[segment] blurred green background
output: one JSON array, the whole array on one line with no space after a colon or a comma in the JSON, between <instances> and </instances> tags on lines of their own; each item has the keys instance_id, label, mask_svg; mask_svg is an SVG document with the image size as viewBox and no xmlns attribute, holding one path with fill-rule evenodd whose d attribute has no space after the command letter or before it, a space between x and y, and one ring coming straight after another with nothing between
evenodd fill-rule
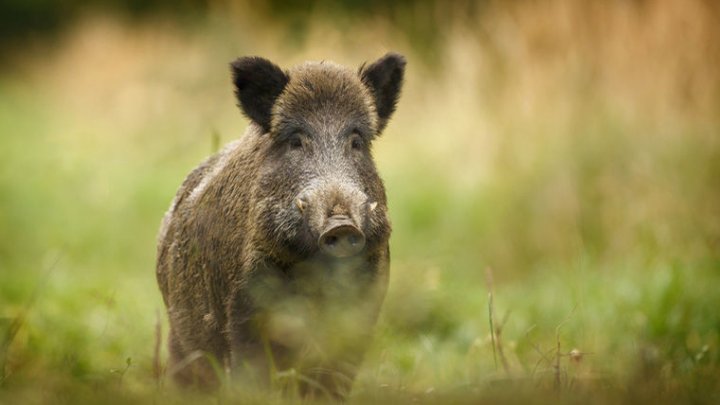
<instances>
[{"instance_id":1,"label":"blurred green background","mask_svg":"<svg viewBox=\"0 0 720 405\"><path fill-rule=\"evenodd\" d=\"M386 184L393 223L391 284L374 343L357 380L351 402L472 402L519 398L597 402L646 400L720 402L720 6L711 0L603 1L313 1L88 1L10 0L0 6L0 398L1 403L156 402L203 400L177 391L154 371L156 326L167 332L165 314L154 276L155 238L161 217L186 173L220 145L241 136L248 122L235 107L227 64L240 55L261 55L285 67L308 60L328 59L355 67L394 49L409 58L406 82L397 112L373 151ZM280 394L237 392L226 386L216 401L280 401ZM495 333L491 335L489 295L492 288Z\"/></svg>"}]
</instances>

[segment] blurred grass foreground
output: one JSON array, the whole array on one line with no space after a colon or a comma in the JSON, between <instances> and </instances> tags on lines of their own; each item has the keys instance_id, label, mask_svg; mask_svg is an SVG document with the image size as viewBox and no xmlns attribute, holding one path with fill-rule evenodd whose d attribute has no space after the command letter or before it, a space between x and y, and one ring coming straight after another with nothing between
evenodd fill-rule
<instances>
[{"instance_id":1,"label":"blurred grass foreground","mask_svg":"<svg viewBox=\"0 0 720 405\"><path fill-rule=\"evenodd\" d=\"M93 6L45 1L4 3L0 92L0 403L177 402L208 399L177 390L163 374L166 352L155 355L156 327L166 333L164 310L154 277L155 235L163 213L184 176L214 148L240 136L248 123L235 107L227 63L239 55L262 55L285 67L307 60L330 59L353 67L393 49L408 56L408 76L397 114L373 149L388 190L393 223L391 285L372 346L349 402L458 402L539 401L720 403L720 6L712 0L600 1L356 2L244 1L191 2L90 2ZM246 392L228 385L211 397L220 402L281 402L281 393Z\"/></svg>"}]
</instances>

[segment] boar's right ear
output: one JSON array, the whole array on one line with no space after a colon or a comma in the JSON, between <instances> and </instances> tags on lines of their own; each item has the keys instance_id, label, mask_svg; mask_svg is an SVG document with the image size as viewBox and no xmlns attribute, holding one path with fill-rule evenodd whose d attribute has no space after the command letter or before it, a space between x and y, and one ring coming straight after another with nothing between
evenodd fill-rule
<instances>
[{"instance_id":1,"label":"boar's right ear","mask_svg":"<svg viewBox=\"0 0 720 405\"><path fill-rule=\"evenodd\" d=\"M361 79L365 85L371 89L374 97L375 105L379 120L378 125L378 132L381 132L384 128L395 109L402 85L406 61L402 55L390 52L375 62L368 66L362 65L359 72Z\"/></svg>"},{"instance_id":2,"label":"boar's right ear","mask_svg":"<svg viewBox=\"0 0 720 405\"><path fill-rule=\"evenodd\" d=\"M271 110L277 98L281 93L288 82L289 78L279 67L268 60L260 57L242 57L231 63L232 76L236 95L240 106L246 116L261 126L265 132L269 132L271 124Z\"/></svg>"}]
</instances>

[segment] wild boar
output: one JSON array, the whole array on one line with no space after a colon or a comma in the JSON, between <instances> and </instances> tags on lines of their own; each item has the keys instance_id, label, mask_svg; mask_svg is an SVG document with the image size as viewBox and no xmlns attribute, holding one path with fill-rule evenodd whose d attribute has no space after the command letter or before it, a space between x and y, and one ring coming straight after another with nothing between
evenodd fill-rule
<instances>
[{"instance_id":1,"label":"wild boar","mask_svg":"<svg viewBox=\"0 0 720 405\"><path fill-rule=\"evenodd\" d=\"M300 389L306 395L342 398L348 393L369 341L386 292L389 270L389 239L391 231L385 190L371 154L371 145L388 123L400 94L406 62L402 55L391 53L355 71L330 62L306 62L287 71L260 57L242 57L231 63L232 79L240 108L251 121L245 134L193 170L183 183L164 218L158 238L157 279L169 315L170 372L179 384L213 387L219 382L212 359L233 376L267 381L279 371L293 369L301 376Z\"/></svg>"}]
</instances>

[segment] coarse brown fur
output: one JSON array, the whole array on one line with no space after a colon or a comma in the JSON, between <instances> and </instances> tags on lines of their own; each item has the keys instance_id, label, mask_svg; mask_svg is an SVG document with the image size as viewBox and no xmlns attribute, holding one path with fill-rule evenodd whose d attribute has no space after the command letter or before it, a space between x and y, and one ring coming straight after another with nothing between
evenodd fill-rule
<instances>
[{"instance_id":1,"label":"coarse brown fur","mask_svg":"<svg viewBox=\"0 0 720 405\"><path fill-rule=\"evenodd\" d=\"M164 219L158 241L157 278L169 316L170 373L180 384L212 387L219 383L212 359L240 381L269 381L273 370L295 369L303 375L302 391L308 395L329 395L340 399L348 393L366 347L384 297L388 279L390 226L384 187L374 165L370 149L372 140L382 131L394 110L402 83L405 61L401 55L390 54L356 72L330 62L310 62L285 72L265 59L254 57L240 58L231 65L235 88L241 109L252 120L245 135L202 163L185 179ZM335 257L322 250L320 236L337 217L363 239L362 251L349 257Z\"/></svg>"}]
</instances>

